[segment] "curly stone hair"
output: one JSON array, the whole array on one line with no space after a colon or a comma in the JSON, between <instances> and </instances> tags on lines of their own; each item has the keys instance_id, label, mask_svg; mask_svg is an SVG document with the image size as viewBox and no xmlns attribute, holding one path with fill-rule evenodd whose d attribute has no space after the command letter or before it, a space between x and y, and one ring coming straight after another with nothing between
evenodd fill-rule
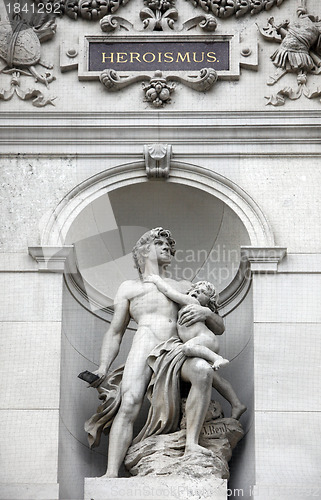
<instances>
[{"instance_id":1,"label":"curly stone hair","mask_svg":"<svg viewBox=\"0 0 321 500\"><path fill-rule=\"evenodd\" d=\"M176 243L172 236L170 231L162 228L163 227L158 227L148 231L141 236L132 250L133 257L135 264L135 268L137 268L140 275L144 272L145 266L145 261L149 254L151 244L158 238L162 237L167 239L168 243L170 246L170 252L173 257L175 254L175 245Z\"/></svg>"},{"instance_id":2,"label":"curly stone hair","mask_svg":"<svg viewBox=\"0 0 321 500\"><path fill-rule=\"evenodd\" d=\"M207 305L207 306L212 312L217 313L218 309L218 303L217 305L218 295L215 288L213 284L207 281L199 281L195 283L194 282L188 292L188 293L196 288L200 286L204 286L207 288L209 296L209 301Z\"/></svg>"},{"instance_id":3,"label":"curly stone hair","mask_svg":"<svg viewBox=\"0 0 321 500\"><path fill-rule=\"evenodd\" d=\"M156 227L148 231L141 236L134 247L132 251L136 268L141 276L144 271L145 267L145 262L148 256L150 249L151 244L158 238L166 238L170 247L171 255L175 256L175 247L176 241L172 238L172 234L168 229L164 229L161 227Z\"/></svg>"}]
</instances>

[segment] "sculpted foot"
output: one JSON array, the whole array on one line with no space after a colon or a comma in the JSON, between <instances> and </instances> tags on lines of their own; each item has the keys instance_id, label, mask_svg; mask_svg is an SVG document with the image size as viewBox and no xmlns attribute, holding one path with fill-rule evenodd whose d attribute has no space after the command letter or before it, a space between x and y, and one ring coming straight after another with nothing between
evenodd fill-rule
<instances>
[{"instance_id":1,"label":"sculpted foot","mask_svg":"<svg viewBox=\"0 0 321 500\"><path fill-rule=\"evenodd\" d=\"M212 367L214 370L218 370L220 367L224 366L229 363L229 360L226 359L222 357L221 357L213 363Z\"/></svg>"},{"instance_id":2,"label":"sculpted foot","mask_svg":"<svg viewBox=\"0 0 321 500\"><path fill-rule=\"evenodd\" d=\"M118 473L116 472L111 471L107 471L103 476L100 477L103 478L116 478L118 477Z\"/></svg>"},{"instance_id":3,"label":"sculpted foot","mask_svg":"<svg viewBox=\"0 0 321 500\"><path fill-rule=\"evenodd\" d=\"M240 405L233 407L232 411L231 418L237 419L238 420L241 416L247 409L248 408L244 405L240 404Z\"/></svg>"},{"instance_id":4,"label":"sculpted foot","mask_svg":"<svg viewBox=\"0 0 321 500\"><path fill-rule=\"evenodd\" d=\"M185 455L195 453L202 453L202 454L211 456L212 454L212 452L206 448L201 446L197 444L189 444L191 445L186 445L185 450Z\"/></svg>"}]
</instances>

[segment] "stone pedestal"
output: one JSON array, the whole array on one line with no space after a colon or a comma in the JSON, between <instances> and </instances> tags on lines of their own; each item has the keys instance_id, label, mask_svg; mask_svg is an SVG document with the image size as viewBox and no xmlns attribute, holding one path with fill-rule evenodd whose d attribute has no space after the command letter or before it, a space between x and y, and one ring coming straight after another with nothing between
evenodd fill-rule
<instances>
[{"instance_id":1,"label":"stone pedestal","mask_svg":"<svg viewBox=\"0 0 321 500\"><path fill-rule=\"evenodd\" d=\"M195 479L187 479L183 477L152 477L148 477L116 478L115 479L97 478L85 478L85 487L84 500L188 500L227 500L227 481L222 479L215 478Z\"/></svg>"}]
</instances>

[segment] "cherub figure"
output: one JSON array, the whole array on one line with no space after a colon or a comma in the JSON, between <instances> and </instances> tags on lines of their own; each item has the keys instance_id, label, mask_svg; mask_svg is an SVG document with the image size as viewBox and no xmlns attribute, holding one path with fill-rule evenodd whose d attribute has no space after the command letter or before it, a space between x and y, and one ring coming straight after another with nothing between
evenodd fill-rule
<instances>
[{"instance_id":1,"label":"cherub figure","mask_svg":"<svg viewBox=\"0 0 321 500\"><path fill-rule=\"evenodd\" d=\"M182 306L178 314L177 329L178 335L183 343L182 352L188 357L199 357L207 360L215 371L229 363L229 361L218 354L219 346L217 338L207 327L204 321L199 321L190 326L181 324L180 319L184 311L185 307L191 304L198 304L209 308L213 312L217 313L217 306L216 302L217 296L214 286L210 282L204 281L200 281L194 284L186 294L181 293L173 288L158 275L153 274L144 278L144 282L154 283L160 292L167 296L171 300ZM216 375L213 379L213 387L232 405L232 418L239 419L242 414L246 411L246 407L239 400L230 383L223 378Z\"/></svg>"}]
</instances>

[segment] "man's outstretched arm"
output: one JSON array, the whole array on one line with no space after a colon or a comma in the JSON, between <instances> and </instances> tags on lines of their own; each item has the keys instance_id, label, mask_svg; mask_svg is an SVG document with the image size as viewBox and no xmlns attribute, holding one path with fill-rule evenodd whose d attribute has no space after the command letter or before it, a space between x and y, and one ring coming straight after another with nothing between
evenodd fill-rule
<instances>
[{"instance_id":1,"label":"man's outstretched arm","mask_svg":"<svg viewBox=\"0 0 321 500\"><path fill-rule=\"evenodd\" d=\"M128 325L130 319L129 310L129 301L125 292L125 284L122 284L117 292L114 303L114 314L109 328L105 334L102 345L101 351L99 368L94 373L100 377L92 386L97 387L102 381L106 375L112 363L118 354L120 347L122 337Z\"/></svg>"}]
</instances>

